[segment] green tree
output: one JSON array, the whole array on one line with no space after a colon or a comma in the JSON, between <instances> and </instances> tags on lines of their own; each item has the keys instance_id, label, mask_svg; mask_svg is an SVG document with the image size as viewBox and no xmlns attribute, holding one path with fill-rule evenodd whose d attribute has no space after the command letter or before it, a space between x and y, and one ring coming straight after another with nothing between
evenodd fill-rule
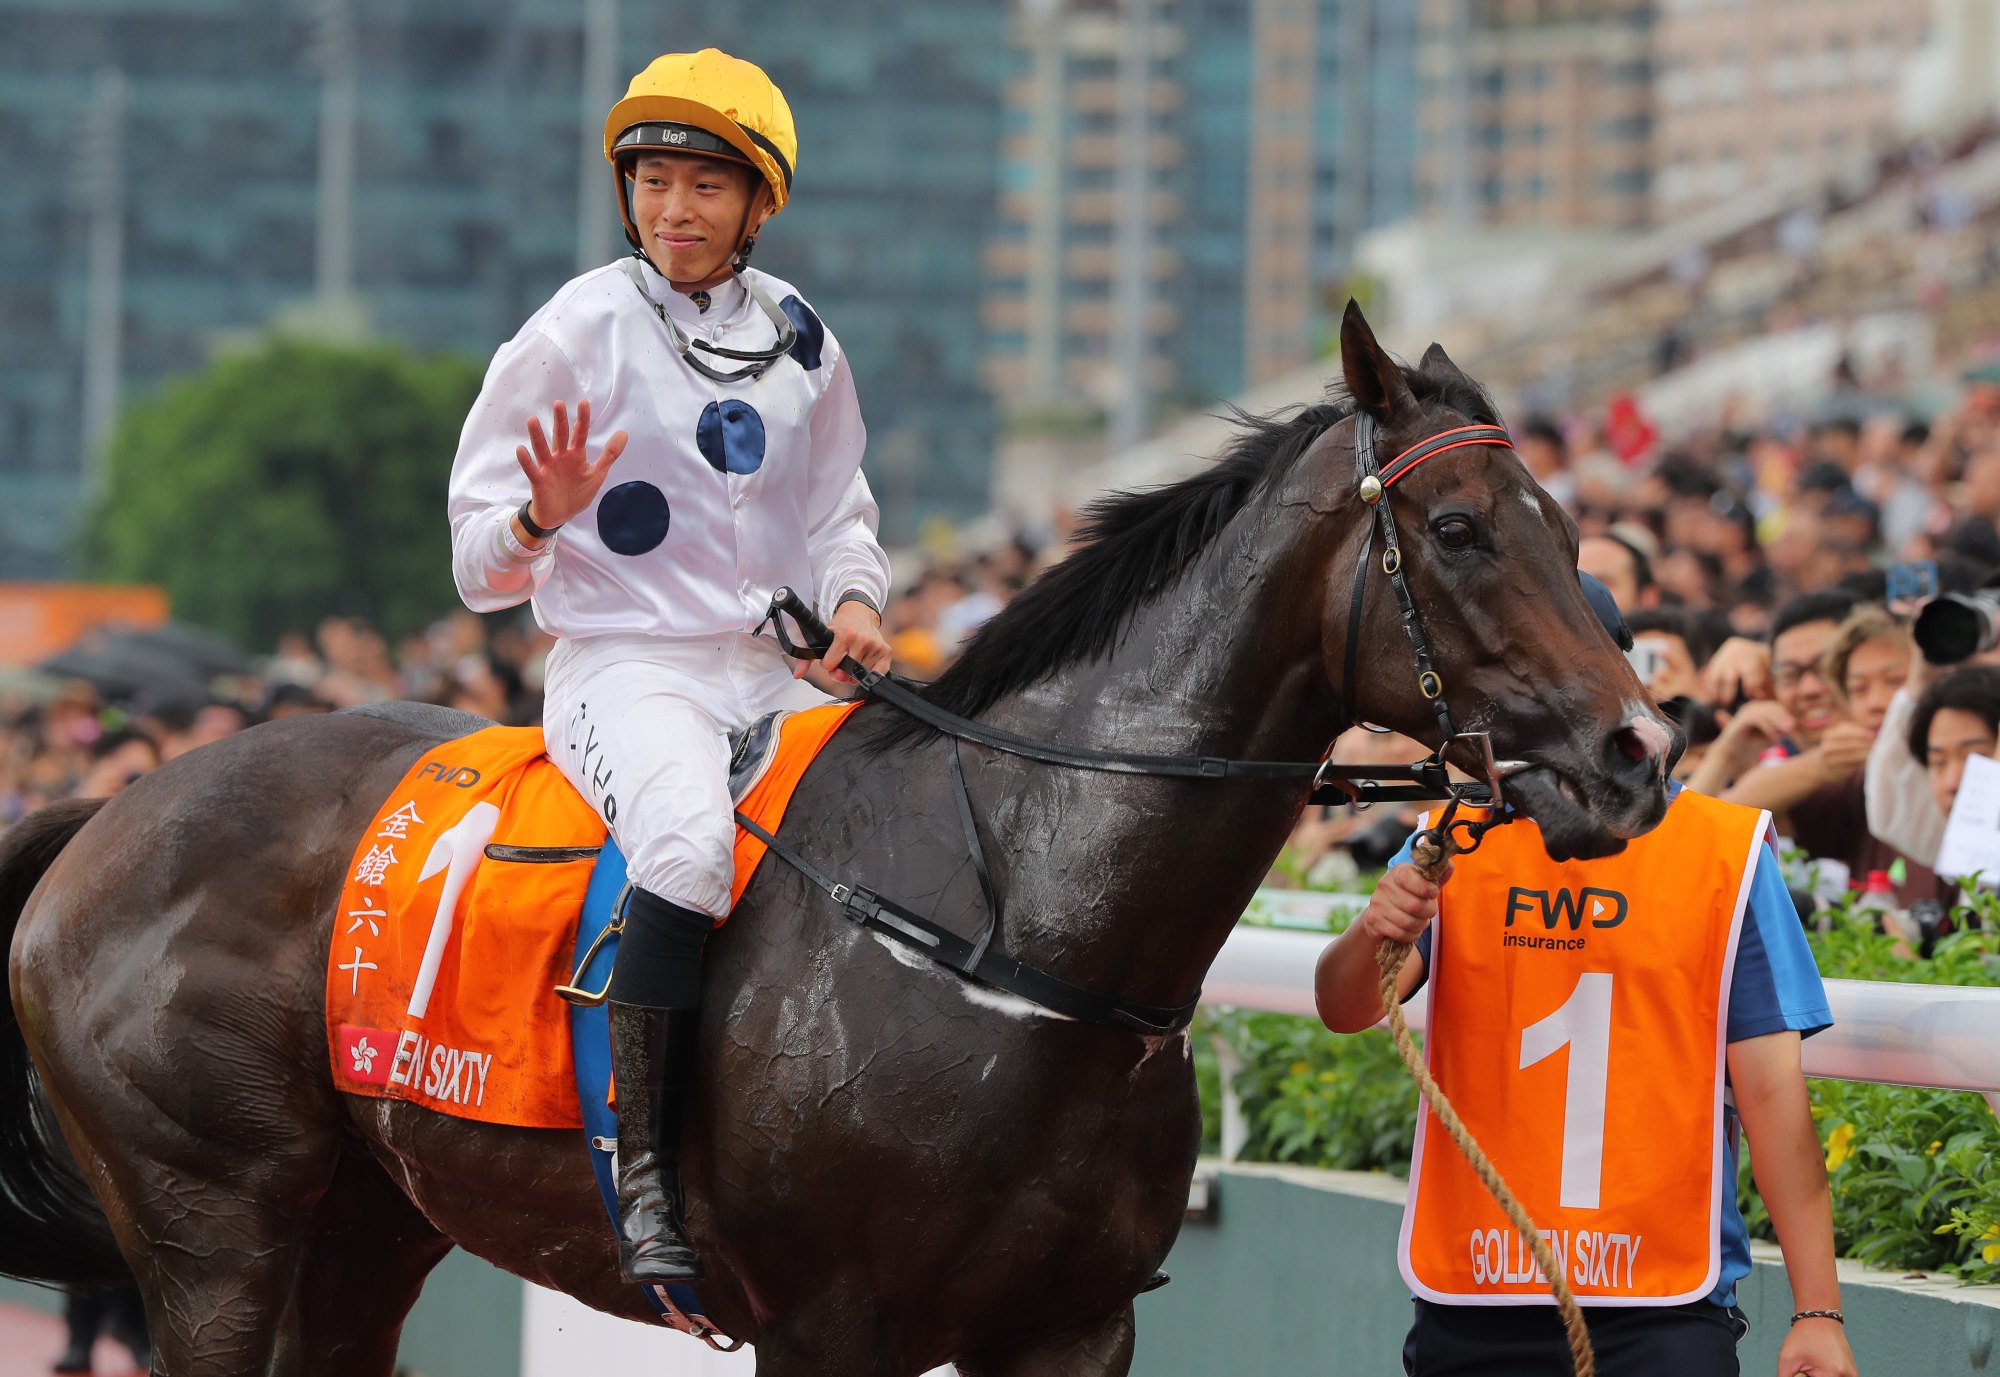
<instances>
[{"instance_id":1,"label":"green tree","mask_svg":"<svg viewBox=\"0 0 2000 1377\"><path fill-rule=\"evenodd\" d=\"M480 370L462 357L417 357L393 345L348 346L279 337L160 390L125 410L110 441L106 487L87 524L87 562L102 578L162 584L180 617L213 627L255 648L334 613L365 616L394 637L455 607L446 507L447 479L459 428L479 388Z\"/></svg>"}]
</instances>

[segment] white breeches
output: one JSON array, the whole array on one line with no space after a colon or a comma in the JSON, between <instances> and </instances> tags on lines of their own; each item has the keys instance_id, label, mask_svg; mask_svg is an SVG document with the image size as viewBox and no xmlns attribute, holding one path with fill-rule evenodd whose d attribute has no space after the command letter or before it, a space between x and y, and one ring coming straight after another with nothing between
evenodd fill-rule
<instances>
[{"instance_id":1,"label":"white breeches","mask_svg":"<svg viewBox=\"0 0 2000 1377\"><path fill-rule=\"evenodd\" d=\"M728 913L733 875L734 827L728 785L728 734L770 711L803 709L830 701L819 689L792 678L790 664L771 639L743 635L686 642L623 636L562 640L550 655L545 678L545 733L549 756L599 813L625 856L633 884L677 904L720 918Z\"/></svg>"}]
</instances>

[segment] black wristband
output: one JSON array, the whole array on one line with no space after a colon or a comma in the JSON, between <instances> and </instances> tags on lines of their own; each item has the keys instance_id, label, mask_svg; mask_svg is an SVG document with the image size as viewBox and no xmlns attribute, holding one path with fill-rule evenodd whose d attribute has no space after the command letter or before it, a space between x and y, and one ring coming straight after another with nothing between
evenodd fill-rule
<instances>
[{"instance_id":1,"label":"black wristband","mask_svg":"<svg viewBox=\"0 0 2000 1377\"><path fill-rule=\"evenodd\" d=\"M1810 1309L1794 1313L1791 1318L1791 1323L1795 1324L1803 1319L1812 1318L1818 1318L1831 1319L1844 1325L1844 1315L1842 1311L1835 1309Z\"/></svg>"},{"instance_id":2,"label":"black wristband","mask_svg":"<svg viewBox=\"0 0 2000 1377\"><path fill-rule=\"evenodd\" d=\"M522 504L516 514L516 518L531 537L537 540L546 540L561 528L561 524L545 528L536 524L531 515L531 499Z\"/></svg>"},{"instance_id":3,"label":"black wristband","mask_svg":"<svg viewBox=\"0 0 2000 1377\"><path fill-rule=\"evenodd\" d=\"M879 618L881 614L881 609L871 597L858 590L849 590L841 595L836 604L835 611L842 605L848 602L858 602L865 606Z\"/></svg>"}]
</instances>

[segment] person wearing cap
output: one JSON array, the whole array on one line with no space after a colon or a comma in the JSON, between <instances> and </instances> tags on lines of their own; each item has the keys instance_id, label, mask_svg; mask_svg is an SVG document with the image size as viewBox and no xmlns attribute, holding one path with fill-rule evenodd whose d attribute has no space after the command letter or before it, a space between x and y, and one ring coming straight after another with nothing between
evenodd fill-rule
<instances>
[{"instance_id":1,"label":"person wearing cap","mask_svg":"<svg viewBox=\"0 0 2000 1377\"><path fill-rule=\"evenodd\" d=\"M539 624L558 639L545 671L545 728L550 756L601 815L627 859L632 885L610 991L614 1075L620 1092L619 1200L622 1267L630 1280L655 1284L699 1279L702 1263L685 1237L678 1159L682 1099L693 1067L705 937L729 910L733 862L727 735L767 712L827 701L795 676L772 641L752 635L779 585L809 595L835 634L821 665L833 677L846 655L879 672L892 658L879 626L890 570L876 537L878 511L860 467L866 438L848 361L837 339L795 287L747 265L761 230L789 202L799 149L792 113L781 91L757 65L708 49L660 57L635 77L603 128L610 185L633 255L570 280L497 352L463 430L448 489L455 579L467 607L489 613L530 601Z\"/></svg>"},{"instance_id":2,"label":"person wearing cap","mask_svg":"<svg viewBox=\"0 0 2000 1377\"><path fill-rule=\"evenodd\" d=\"M1441 887L1423 878L1406 843L1361 915L1321 953L1314 987L1320 1018L1334 1032L1360 1032L1383 1017L1375 954L1387 941L1416 944L1400 975L1400 998L1430 986L1425 1052L1431 1072L1544 1235L1587 1318L1601 1370L1633 1377L1737 1374L1736 1345L1748 1327L1734 1290L1751 1269L1747 1233L1736 1202L1737 1124L1748 1133L1754 1174L1781 1243L1797 1312L1779 1353L1778 1377L1851 1377L1856 1368L1843 1332L1826 1169L1800 1066L1800 1040L1832 1023L1822 986L1768 839L1769 815L1672 786L1663 823L1613 857L1554 863L1530 820L1515 819L1454 860ZM1571 1371L1563 1327L1533 1258L1428 1109L1421 1111L1398 1258L1416 1306L1403 1364L1415 1377L1551 1377ZM1622 647L1632 642L1614 601L1585 574L1591 605Z\"/></svg>"}]
</instances>

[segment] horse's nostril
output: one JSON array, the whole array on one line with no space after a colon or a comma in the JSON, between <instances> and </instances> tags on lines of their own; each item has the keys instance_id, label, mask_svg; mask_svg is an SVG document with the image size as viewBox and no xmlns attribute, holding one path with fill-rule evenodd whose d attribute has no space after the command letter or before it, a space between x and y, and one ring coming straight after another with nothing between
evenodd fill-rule
<instances>
[{"instance_id":1,"label":"horse's nostril","mask_svg":"<svg viewBox=\"0 0 2000 1377\"><path fill-rule=\"evenodd\" d=\"M1618 749L1629 761L1638 762L1647 760L1651 754L1649 747L1640 734L1628 726L1618 731L1613 738Z\"/></svg>"}]
</instances>

